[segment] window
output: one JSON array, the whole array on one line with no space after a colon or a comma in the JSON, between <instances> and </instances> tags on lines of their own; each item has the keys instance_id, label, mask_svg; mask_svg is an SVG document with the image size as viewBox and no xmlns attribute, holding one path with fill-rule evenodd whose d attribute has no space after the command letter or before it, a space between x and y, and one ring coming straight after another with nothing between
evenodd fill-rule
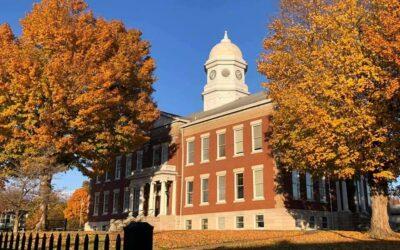
<instances>
[{"instance_id":1,"label":"window","mask_svg":"<svg viewBox=\"0 0 400 250\"><path fill-rule=\"evenodd\" d=\"M107 182L111 180L110 176L109 171L106 171L105 174L105 181Z\"/></svg>"},{"instance_id":2,"label":"window","mask_svg":"<svg viewBox=\"0 0 400 250\"><path fill-rule=\"evenodd\" d=\"M258 152L262 151L262 130L261 121L257 121L252 124L252 152Z\"/></svg>"},{"instance_id":3,"label":"window","mask_svg":"<svg viewBox=\"0 0 400 250\"><path fill-rule=\"evenodd\" d=\"M133 190L133 211L137 211L139 210L140 194L140 189L139 187L135 187Z\"/></svg>"},{"instance_id":4,"label":"window","mask_svg":"<svg viewBox=\"0 0 400 250\"><path fill-rule=\"evenodd\" d=\"M225 158L226 154L225 149L225 133L223 132L217 134L217 158Z\"/></svg>"},{"instance_id":5,"label":"window","mask_svg":"<svg viewBox=\"0 0 400 250\"><path fill-rule=\"evenodd\" d=\"M137 151L136 156L137 156L136 163L136 170L142 170L143 156L143 151L141 150L139 151Z\"/></svg>"},{"instance_id":6,"label":"window","mask_svg":"<svg viewBox=\"0 0 400 250\"><path fill-rule=\"evenodd\" d=\"M100 183L100 176L98 175L97 174L95 180L96 184Z\"/></svg>"},{"instance_id":7,"label":"window","mask_svg":"<svg viewBox=\"0 0 400 250\"><path fill-rule=\"evenodd\" d=\"M190 140L192 141L187 141L187 165L191 165L194 164L194 140Z\"/></svg>"},{"instance_id":8,"label":"window","mask_svg":"<svg viewBox=\"0 0 400 250\"><path fill-rule=\"evenodd\" d=\"M309 221L309 228L315 229L316 228L315 217L316 216L310 216Z\"/></svg>"},{"instance_id":9,"label":"window","mask_svg":"<svg viewBox=\"0 0 400 250\"><path fill-rule=\"evenodd\" d=\"M264 199L264 192L263 185L264 187L263 178L263 166L261 165L259 166L254 166L253 169L253 198L256 199Z\"/></svg>"},{"instance_id":10,"label":"window","mask_svg":"<svg viewBox=\"0 0 400 250\"><path fill-rule=\"evenodd\" d=\"M244 227L244 216L236 216L236 228L239 229L245 228Z\"/></svg>"},{"instance_id":11,"label":"window","mask_svg":"<svg viewBox=\"0 0 400 250\"><path fill-rule=\"evenodd\" d=\"M313 186L313 182L312 175L310 173L306 172L306 186L307 196L307 200L313 200L314 198Z\"/></svg>"},{"instance_id":12,"label":"window","mask_svg":"<svg viewBox=\"0 0 400 250\"><path fill-rule=\"evenodd\" d=\"M113 212L114 214L119 212L119 190L114 190L113 195Z\"/></svg>"},{"instance_id":13,"label":"window","mask_svg":"<svg viewBox=\"0 0 400 250\"><path fill-rule=\"evenodd\" d=\"M169 143L162 143L161 154L161 164L167 164L169 156Z\"/></svg>"},{"instance_id":14,"label":"window","mask_svg":"<svg viewBox=\"0 0 400 250\"><path fill-rule=\"evenodd\" d=\"M235 200L239 200L239 201L244 199L244 187L243 172L238 172L240 173L235 173Z\"/></svg>"},{"instance_id":15,"label":"window","mask_svg":"<svg viewBox=\"0 0 400 250\"><path fill-rule=\"evenodd\" d=\"M98 215L100 202L99 201L99 197L100 199L99 195L100 195L99 193L95 193L94 200L94 209L93 213L95 216Z\"/></svg>"},{"instance_id":16,"label":"window","mask_svg":"<svg viewBox=\"0 0 400 250\"><path fill-rule=\"evenodd\" d=\"M128 212L130 208L130 192L129 187L126 187L124 190L124 204L123 208L124 212Z\"/></svg>"},{"instance_id":17,"label":"window","mask_svg":"<svg viewBox=\"0 0 400 250\"><path fill-rule=\"evenodd\" d=\"M201 181L201 203L206 204L208 204L209 198L209 179L207 178L202 178Z\"/></svg>"},{"instance_id":18,"label":"window","mask_svg":"<svg viewBox=\"0 0 400 250\"><path fill-rule=\"evenodd\" d=\"M320 178L319 183L319 190L320 202L325 202L323 203L327 202L326 187L326 181L325 176L324 176Z\"/></svg>"},{"instance_id":19,"label":"window","mask_svg":"<svg viewBox=\"0 0 400 250\"><path fill-rule=\"evenodd\" d=\"M225 229L225 217L218 217L218 229Z\"/></svg>"},{"instance_id":20,"label":"window","mask_svg":"<svg viewBox=\"0 0 400 250\"><path fill-rule=\"evenodd\" d=\"M224 203L226 198L226 175L224 172L223 174L219 174L217 177L217 202L220 203Z\"/></svg>"},{"instance_id":21,"label":"window","mask_svg":"<svg viewBox=\"0 0 400 250\"><path fill-rule=\"evenodd\" d=\"M234 155L238 156L239 155L243 155L243 129L241 126L240 128L234 129Z\"/></svg>"},{"instance_id":22,"label":"window","mask_svg":"<svg viewBox=\"0 0 400 250\"><path fill-rule=\"evenodd\" d=\"M207 218L203 218L201 221L201 229L203 230L207 230L208 228L208 219Z\"/></svg>"},{"instance_id":23,"label":"window","mask_svg":"<svg viewBox=\"0 0 400 250\"><path fill-rule=\"evenodd\" d=\"M262 215L256 215L255 218L255 222L256 228L264 228L264 215L260 214Z\"/></svg>"},{"instance_id":24,"label":"window","mask_svg":"<svg viewBox=\"0 0 400 250\"><path fill-rule=\"evenodd\" d=\"M292 172L292 195L294 200L296 200L300 199L300 179L299 172L295 170L293 171Z\"/></svg>"},{"instance_id":25,"label":"window","mask_svg":"<svg viewBox=\"0 0 400 250\"><path fill-rule=\"evenodd\" d=\"M107 190L105 193L104 191L103 200L103 214L108 214L109 210L109 193Z\"/></svg>"},{"instance_id":26,"label":"window","mask_svg":"<svg viewBox=\"0 0 400 250\"><path fill-rule=\"evenodd\" d=\"M206 137L202 137L201 140L201 162L208 162L209 160L209 138L208 136Z\"/></svg>"},{"instance_id":27,"label":"window","mask_svg":"<svg viewBox=\"0 0 400 250\"><path fill-rule=\"evenodd\" d=\"M193 181L187 181L186 184L186 205L193 205Z\"/></svg>"},{"instance_id":28,"label":"window","mask_svg":"<svg viewBox=\"0 0 400 250\"><path fill-rule=\"evenodd\" d=\"M299 218L296 218L295 223L296 228L298 228L302 229L303 227L303 219Z\"/></svg>"},{"instance_id":29,"label":"window","mask_svg":"<svg viewBox=\"0 0 400 250\"><path fill-rule=\"evenodd\" d=\"M161 149L160 145L156 145L154 146L153 147L153 158L152 158L153 160L152 165L153 167L157 167L161 165Z\"/></svg>"},{"instance_id":30,"label":"window","mask_svg":"<svg viewBox=\"0 0 400 250\"><path fill-rule=\"evenodd\" d=\"M119 157L116 157L115 174L115 179L118 180L120 179L121 175L121 161L122 157L121 156L117 156Z\"/></svg>"},{"instance_id":31,"label":"window","mask_svg":"<svg viewBox=\"0 0 400 250\"><path fill-rule=\"evenodd\" d=\"M322 227L323 229L327 229L328 227L328 218L324 216L322 218Z\"/></svg>"},{"instance_id":32,"label":"window","mask_svg":"<svg viewBox=\"0 0 400 250\"><path fill-rule=\"evenodd\" d=\"M132 172L132 155L131 153L126 155L125 168L125 175L126 177L131 176Z\"/></svg>"},{"instance_id":33,"label":"window","mask_svg":"<svg viewBox=\"0 0 400 250\"><path fill-rule=\"evenodd\" d=\"M186 220L185 222L185 226L186 230L191 230L192 228L192 220Z\"/></svg>"}]
</instances>

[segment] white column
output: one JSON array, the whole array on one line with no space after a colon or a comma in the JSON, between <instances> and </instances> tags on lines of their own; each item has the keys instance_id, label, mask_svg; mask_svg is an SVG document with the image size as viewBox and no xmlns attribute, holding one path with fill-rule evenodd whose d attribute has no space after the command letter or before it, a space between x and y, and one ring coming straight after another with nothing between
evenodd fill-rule
<instances>
[{"instance_id":1,"label":"white column","mask_svg":"<svg viewBox=\"0 0 400 250\"><path fill-rule=\"evenodd\" d=\"M134 210L133 204L134 194L134 187L130 186L129 189L130 189L129 198L129 212L133 212Z\"/></svg>"},{"instance_id":2,"label":"white column","mask_svg":"<svg viewBox=\"0 0 400 250\"><path fill-rule=\"evenodd\" d=\"M365 195L364 182L364 178L362 175L360 178L359 184L360 182L360 192L361 200L360 198L361 204L361 208L364 213L366 210Z\"/></svg>"},{"instance_id":3,"label":"white column","mask_svg":"<svg viewBox=\"0 0 400 250\"><path fill-rule=\"evenodd\" d=\"M341 197L340 182L338 181L336 181L336 193L337 205L337 209L338 211L342 211L343 210L342 205Z\"/></svg>"},{"instance_id":4,"label":"white column","mask_svg":"<svg viewBox=\"0 0 400 250\"><path fill-rule=\"evenodd\" d=\"M343 206L343 210L345 211L349 211L348 201L347 190L347 185L345 181L341 181L342 187L342 192Z\"/></svg>"},{"instance_id":5,"label":"white column","mask_svg":"<svg viewBox=\"0 0 400 250\"><path fill-rule=\"evenodd\" d=\"M166 186L167 182L165 181L161 181L161 187L160 196L161 194L160 201L160 215L166 215L167 213L167 191Z\"/></svg>"},{"instance_id":6,"label":"white column","mask_svg":"<svg viewBox=\"0 0 400 250\"><path fill-rule=\"evenodd\" d=\"M149 199L148 205L149 209L148 213L150 217L155 215L155 204L154 200L155 202L154 187L155 183L153 180L150 184Z\"/></svg>"},{"instance_id":7,"label":"white column","mask_svg":"<svg viewBox=\"0 0 400 250\"><path fill-rule=\"evenodd\" d=\"M176 192L177 194L176 185L176 181L173 181L172 192L172 199L171 203L172 207L171 211L172 215L176 215Z\"/></svg>"},{"instance_id":8,"label":"white column","mask_svg":"<svg viewBox=\"0 0 400 250\"><path fill-rule=\"evenodd\" d=\"M143 212L144 200L144 185L143 185L141 186L140 187L140 193L139 204L139 208L138 215L141 216L145 213L143 213L144 211Z\"/></svg>"}]
</instances>

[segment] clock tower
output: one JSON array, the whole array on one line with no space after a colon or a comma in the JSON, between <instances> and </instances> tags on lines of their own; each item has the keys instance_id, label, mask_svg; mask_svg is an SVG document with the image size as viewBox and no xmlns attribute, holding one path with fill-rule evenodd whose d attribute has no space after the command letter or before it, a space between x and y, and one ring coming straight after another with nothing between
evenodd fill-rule
<instances>
[{"instance_id":1,"label":"clock tower","mask_svg":"<svg viewBox=\"0 0 400 250\"><path fill-rule=\"evenodd\" d=\"M210 110L236 100L241 97L249 95L248 87L245 83L245 74L247 70L247 63L243 58L242 53L238 46L232 43L228 36L227 32L225 31L224 39L212 48L208 59L204 65L207 77L207 82L202 93L204 106L204 111Z\"/></svg>"}]
</instances>

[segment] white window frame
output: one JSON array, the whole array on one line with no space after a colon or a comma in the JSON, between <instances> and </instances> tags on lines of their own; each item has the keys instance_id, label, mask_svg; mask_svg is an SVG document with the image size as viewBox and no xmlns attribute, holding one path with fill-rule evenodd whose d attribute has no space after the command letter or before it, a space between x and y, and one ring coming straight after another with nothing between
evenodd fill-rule
<instances>
[{"instance_id":1,"label":"white window frame","mask_svg":"<svg viewBox=\"0 0 400 250\"><path fill-rule=\"evenodd\" d=\"M122 156L118 156L116 157L115 168L115 180L120 180L121 178L122 162Z\"/></svg>"},{"instance_id":2,"label":"white window frame","mask_svg":"<svg viewBox=\"0 0 400 250\"><path fill-rule=\"evenodd\" d=\"M244 135L243 124L241 124L234 127L233 128L234 134L233 138L234 150L234 157L243 156L244 154ZM241 140L242 146L242 152L237 152L237 148L236 139L238 131L242 131L242 136Z\"/></svg>"},{"instance_id":3,"label":"white window frame","mask_svg":"<svg viewBox=\"0 0 400 250\"><path fill-rule=\"evenodd\" d=\"M312 175L308 172L306 172L306 197L308 201L314 201L314 188L313 179Z\"/></svg>"},{"instance_id":4,"label":"white window frame","mask_svg":"<svg viewBox=\"0 0 400 250\"><path fill-rule=\"evenodd\" d=\"M114 189L113 192L113 197L112 201L113 199L112 206L112 214L118 214L120 210L120 190L118 189ZM118 194L118 199L114 198L116 197L116 194ZM115 206L116 205L118 206Z\"/></svg>"},{"instance_id":5,"label":"white window frame","mask_svg":"<svg viewBox=\"0 0 400 250\"><path fill-rule=\"evenodd\" d=\"M201 218L201 230L208 230L209 228L209 222L208 218ZM206 225L206 228L204 228L204 225ZM205 224L203 223L206 222Z\"/></svg>"},{"instance_id":6,"label":"white window frame","mask_svg":"<svg viewBox=\"0 0 400 250\"><path fill-rule=\"evenodd\" d=\"M259 153L263 151L262 133L262 120L255 120L257 121L253 121L250 123L251 127L251 135L252 149L252 153ZM257 126L260 125L261 127L261 149L255 149L255 145L254 128L256 126Z\"/></svg>"},{"instance_id":7,"label":"white window frame","mask_svg":"<svg viewBox=\"0 0 400 250\"><path fill-rule=\"evenodd\" d=\"M319 194L320 202L325 203L327 203L326 186L326 178L327 177L324 176L320 177L319 181L318 185L319 183ZM322 194L324 195L321 195Z\"/></svg>"},{"instance_id":8,"label":"white window frame","mask_svg":"<svg viewBox=\"0 0 400 250\"><path fill-rule=\"evenodd\" d=\"M244 168L233 169L234 175L234 202L244 202L245 200L245 195L244 190L245 192L244 181ZM238 174L242 174L243 176L243 198L238 198L238 186L237 184Z\"/></svg>"},{"instance_id":9,"label":"white window frame","mask_svg":"<svg viewBox=\"0 0 400 250\"><path fill-rule=\"evenodd\" d=\"M169 143L167 142L165 142L161 144L161 165L168 164L169 154Z\"/></svg>"},{"instance_id":10,"label":"white window frame","mask_svg":"<svg viewBox=\"0 0 400 250\"><path fill-rule=\"evenodd\" d=\"M257 166L252 166L253 178L253 200L263 200L265 199L264 194L265 196L265 191L264 187L265 185L264 170L264 166L262 165L255 165ZM255 184L256 179L255 176L257 171L261 171L262 177L262 194L259 196L257 196L256 191L256 182Z\"/></svg>"},{"instance_id":11,"label":"white window frame","mask_svg":"<svg viewBox=\"0 0 400 250\"><path fill-rule=\"evenodd\" d=\"M98 184L102 181L100 181L100 176L101 175L97 174L95 179L95 183Z\"/></svg>"},{"instance_id":12,"label":"white window frame","mask_svg":"<svg viewBox=\"0 0 400 250\"><path fill-rule=\"evenodd\" d=\"M238 215L234 217L236 218L235 219L234 221L235 225L235 229L243 230L245 227L245 216L243 215ZM238 227L238 218L241 217L243 218L243 222L241 223L243 223L243 227Z\"/></svg>"},{"instance_id":13,"label":"white window frame","mask_svg":"<svg viewBox=\"0 0 400 250\"><path fill-rule=\"evenodd\" d=\"M225 204L226 202L226 171L221 171L216 173L217 179L217 200L216 204ZM225 184L224 195L224 199L222 200L220 200L220 177L225 177Z\"/></svg>"},{"instance_id":14,"label":"white window frame","mask_svg":"<svg viewBox=\"0 0 400 250\"><path fill-rule=\"evenodd\" d=\"M264 214L256 214L254 217L254 221L255 223L254 228L257 229L265 229L265 218ZM264 225L263 227L259 227L258 224L257 218L258 216L262 216L263 217L262 221Z\"/></svg>"},{"instance_id":15,"label":"white window frame","mask_svg":"<svg viewBox=\"0 0 400 250\"><path fill-rule=\"evenodd\" d=\"M129 187L125 187L124 189L123 206L123 212L125 213L130 211L130 189Z\"/></svg>"},{"instance_id":16,"label":"white window frame","mask_svg":"<svg viewBox=\"0 0 400 250\"><path fill-rule=\"evenodd\" d=\"M192 230L193 226L192 224L192 220L190 219L186 220L185 221L185 230Z\"/></svg>"},{"instance_id":17,"label":"white window frame","mask_svg":"<svg viewBox=\"0 0 400 250\"><path fill-rule=\"evenodd\" d=\"M226 226L226 217L222 216L218 216L216 219L217 229L220 230L225 230ZM222 228L220 222L221 218L223 222L223 226Z\"/></svg>"},{"instance_id":18,"label":"white window frame","mask_svg":"<svg viewBox=\"0 0 400 250\"><path fill-rule=\"evenodd\" d=\"M301 199L300 182L300 175L299 171L295 170L293 170L291 174L292 176L292 199L295 200L299 200Z\"/></svg>"},{"instance_id":19,"label":"white window frame","mask_svg":"<svg viewBox=\"0 0 400 250\"><path fill-rule=\"evenodd\" d=\"M202 206L209 205L210 184L209 181L209 174L204 174L200 176L200 191L201 189L200 198L200 205ZM208 192L207 196L208 200L206 201L204 201L204 193L202 193L206 190L203 190L204 188L203 184L203 180L207 180L208 181L207 194Z\"/></svg>"},{"instance_id":20,"label":"white window frame","mask_svg":"<svg viewBox=\"0 0 400 250\"><path fill-rule=\"evenodd\" d=\"M226 159L226 154L227 154L226 149L227 142L226 141L227 140L226 133L226 129L223 129L216 131L217 139L217 160L222 160ZM220 154L220 150L219 150L221 145L220 144L220 135L222 135L223 133L225 140L224 148L225 154L224 156L221 156Z\"/></svg>"},{"instance_id":21,"label":"white window frame","mask_svg":"<svg viewBox=\"0 0 400 250\"><path fill-rule=\"evenodd\" d=\"M193 201L194 184L194 177L186 177L185 180L185 207L193 207L194 199ZM189 194L188 189L189 182L193 183L192 184L191 199L191 203L188 203L189 198Z\"/></svg>"},{"instance_id":22,"label":"white window frame","mask_svg":"<svg viewBox=\"0 0 400 250\"><path fill-rule=\"evenodd\" d=\"M143 150L140 150L136 152L136 171L142 171L143 167Z\"/></svg>"},{"instance_id":23,"label":"white window frame","mask_svg":"<svg viewBox=\"0 0 400 250\"><path fill-rule=\"evenodd\" d=\"M161 146L159 143L158 145L154 145L152 148L152 167L159 167L161 164L161 154L162 154L161 150ZM160 151L160 155L158 156L160 160L160 165L156 165L155 159L157 155L156 153L158 149L159 151L160 149L159 153Z\"/></svg>"},{"instance_id":24,"label":"white window frame","mask_svg":"<svg viewBox=\"0 0 400 250\"><path fill-rule=\"evenodd\" d=\"M207 163L209 162L210 154L209 155L210 151L210 137L208 132L207 134L205 134L201 135L201 163ZM204 159L204 140L207 139L208 141L207 155L207 159Z\"/></svg>"},{"instance_id":25,"label":"white window frame","mask_svg":"<svg viewBox=\"0 0 400 250\"><path fill-rule=\"evenodd\" d=\"M140 201L140 191L142 189L138 186L137 186L133 188L132 201L132 207L133 205L132 211L137 212L139 211ZM137 198L136 196L135 194L137 194Z\"/></svg>"},{"instance_id":26,"label":"white window frame","mask_svg":"<svg viewBox=\"0 0 400 250\"><path fill-rule=\"evenodd\" d=\"M190 166L194 165L195 148L195 138L193 137L186 139L186 166ZM192 162L189 162L189 154L190 156L189 148L189 144L192 143L193 143L193 157Z\"/></svg>"},{"instance_id":27,"label":"white window frame","mask_svg":"<svg viewBox=\"0 0 400 250\"><path fill-rule=\"evenodd\" d=\"M110 201L109 191L105 191L103 194L103 207L102 214L105 215L109 214L110 210L109 212L109 199ZM105 211L105 208L107 208L107 211ZM107 196L107 199L104 198ZM107 204L107 206L105 205ZM107 203L106 202L107 200Z\"/></svg>"},{"instance_id":28,"label":"white window frame","mask_svg":"<svg viewBox=\"0 0 400 250\"><path fill-rule=\"evenodd\" d=\"M105 182L110 182L111 180L110 173L111 172L107 171L105 173Z\"/></svg>"},{"instance_id":29,"label":"white window frame","mask_svg":"<svg viewBox=\"0 0 400 250\"><path fill-rule=\"evenodd\" d=\"M98 192L97 191L94 195L94 202L93 215L95 216L99 215L100 201L100 193Z\"/></svg>"},{"instance_id":30,"label":"white window frame","mask_svg":"<svg viewBox=\"0 0 400 250\"><path fill-rule=\"evenodd\" d=\"M126 155L125 164L125 176L128 177L132 175L132 153L130 153Z\"/></svg>"}]
</instances>

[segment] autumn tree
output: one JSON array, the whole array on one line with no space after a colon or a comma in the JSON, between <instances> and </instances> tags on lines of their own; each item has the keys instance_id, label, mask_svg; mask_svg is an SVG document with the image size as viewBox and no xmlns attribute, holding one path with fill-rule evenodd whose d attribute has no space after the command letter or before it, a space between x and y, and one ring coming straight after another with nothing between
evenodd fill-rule
<instances>
[{"instance_id":1,"label":"autumn tree","mask_svg":"<svg viewBox=\"0 0 400 250\"><path fill-rule=\"evenodd\" d=\"M87 182L80 188L75 190L71 196L67 201L67 205L65 210L64 211L64 215L66 219L71 220L79 221L79 228L81 229L82 225L88 220L89 198L89 186Z\"/></svg>"},{"instance_id":2,"label":"autumn tree","mask_svg":"<svg viewBox=\"0 0 400 250\"><path fill-rule=\"evenodd\" d=\"M276 161L281 168L303 170L319 175L328 175L334 178L356 178L361 175L367 176L371 189L372 213L370 234L375 237L385 237L392 234L388 221L387 205L388 201L388 182L399 176L399 127L398 110L394 109L393 93L399 93L395 82L399 75L380 59L386 55L387 50L377 49L383 54L378 57L371 45L373 41L379 42L378 37L367 44L366 37L369 33L382 31L371 0L319 0L315 1L299 0L282 0L280 14L270 25L270 33L264 41L264 51L258 66L259 71L267 77L268 81L264 84L276 107L272 119L270 141ZM397 50L392 56L398 56L398 46L390 44L391 39L387 39L387 46ZM390 8L380 5L383 11L391 12ZM389 55L386 62L393 60ZM366 27L373 27L369 32ZM385 39L391 37L381 36Z\"/></svg>"},{"instance_id":3,"label":"autumn tree","mask_svg":"<svg viewBox=\"0 0 400 250\"><path fill-rule=\"evenodd\" d=\"M111 166L110 161L115 155L131 151L148 139L147 132L153 122L158 116L158 110L152 98L155 64L149 53L150 43L142 39L140 30L127 29L121 21L108 21L100 17L95 17L83 0L45 0L34 4L33 9L21 20L22 32L20 36L15 36L8 24L0 25L0 164L32 168L40 173L40 185L42 217L37 226L41 229L45 226L49 196L53 173L75 167L87 175L104 171Z\"/></svg>"}]
</instances>

